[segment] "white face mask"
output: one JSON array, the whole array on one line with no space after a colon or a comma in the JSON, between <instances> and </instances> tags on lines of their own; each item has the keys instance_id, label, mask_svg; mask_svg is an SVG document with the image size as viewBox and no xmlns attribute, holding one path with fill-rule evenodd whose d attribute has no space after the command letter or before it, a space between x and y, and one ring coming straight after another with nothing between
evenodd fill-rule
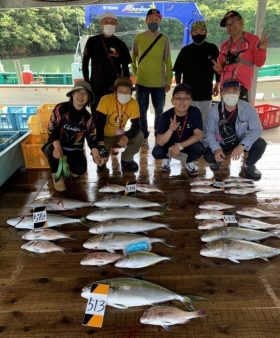
<instances>
[{"instance_id":1,"label":"white face mask","mask_svg":"<svg viewBox=\"0 0 280 338\"><path fill-rule=\"evenodd\" d=\"M131 96L132 95L128 94L117 93L117 97L118 101L122 104L126 104L130 101L131 97Z\"/></svg>"},{"instance_id":2,"label":"white face mask","mask_svg":"<svg viewBox=\"0 0 280 338\"><path fill-rule=\"evenodd\" d=\"M115 25L108 24L103 26L103 31L105 35L110 36L114 35L116 27Z\"/></svg>"},{"instance_id":3,"label":"white face mask","mask_svg":"<svg viewBox=\"0 0 280 338\"><path fill-rule=\"evenodd\" d=\"M235 94L226 94L224 95L223 96L223 101L229 106L235 106L237 103L239 99L239 95Z\"/></svg>"}]
</instances>

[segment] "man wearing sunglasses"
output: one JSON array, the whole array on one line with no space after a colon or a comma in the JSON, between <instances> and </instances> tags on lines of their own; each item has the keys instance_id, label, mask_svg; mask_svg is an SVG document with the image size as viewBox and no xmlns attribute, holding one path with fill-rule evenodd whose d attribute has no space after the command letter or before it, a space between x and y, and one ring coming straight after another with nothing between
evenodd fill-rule
<instances>
[{"instance_id":1,"label":"man wearing sunglasses","mask_svg":"<svg viewBox=\"0 0 280 338\"><path fill-rule=\"evenodd\" d=\"M235 78L240 84L240 99L249 102L252 85L254 70L254 66L260 67L264 65L266 58L266 52L268 44L268 37L264 36L260 39L255 35L244 31L244 21L242 17L238 12L231 10L225 14L220 23L220 27L226 27L229 39L223 42L220 48L219 56L217 62L213 61L215 71L221 74L221 86L225 80L229 78Z\"/></svg>"}]
</instances>

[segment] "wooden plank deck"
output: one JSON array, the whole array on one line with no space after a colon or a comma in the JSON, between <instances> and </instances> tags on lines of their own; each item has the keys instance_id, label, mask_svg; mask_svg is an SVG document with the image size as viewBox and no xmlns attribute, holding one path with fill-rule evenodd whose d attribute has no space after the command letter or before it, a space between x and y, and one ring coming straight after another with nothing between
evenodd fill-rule
<instances>
[{"instance_id":1,"label":"wooden plank deck","mask_svg":"<svg viewBox=\"0 0 280 338\"><path fill-rule=\"evenodd\" d=\"M59 337L72 338L79 338L92 336L100 338L154 338L163 337L222 338L226 337L245 338L280 338L280 255L267 262L259 260L242 262L238 265L229 261L200 257L199 252L202 245L200 240L201 232L197 228L198 223L194 218L200 202L211 199L241 206L254 206L267 210L280 211L280 195L279 171L280 165L280 128L265 130L264 135L269 144L266 152L258 166L263 171L263 179L255 184L261 189L258 193L241 197L225 195L221 192L210 195L190 194L190 180L179 162L173 161L170 175L163 175L160 170L160 162L152 160L151 149L154 141L152 135L149 140L150 147L143 146L140 155L140 171L135 174L122 174L117 157L109 161L109 173L97 173L94 165L89 162L89 173L83 177L69 183L68 190L63 196L92 201L103 196L97 189L108 182L122 184L134 179L142 183L153 183L163 190L165 194L137 194L140 197L161 202L168 202L169 208L163 217L154 218L155 221L164 221L178 232L173 232L163 229L152 232L152 236L165 237L175 248L167 247L160 244L155 245L153 251L163 255L172 256L175 262L165 262L149 268L129 271L112 266L98 267L80 266L80 259L90 252L82 247L82 243L89 237L88 228L80 224L64 225L61 230L75 237L76 241L63 241L60 245L73 250L64 254L56 253L40 255L21 250L23 230L16 230L6 224L7 219L16 215L25 213L30 204L38 194L54 194L49 173L45 171L23 169L17 172L0 188L0 337L11 338L55 338ZM207 312L208 317L195 319L186 325L177 325L166 331L159 327L140 324L139 320L145 307L123 310L107 307L103 329L86 328L81 325L86 304L86 300L80 297L81 288L90 282L104 278L122 277L138 277L158 284L182 294L194 294L206 297L207 302L195 302L196 308L204 308ZM200 159L200 176L209 178L213 175L206 163ZM241 162L230 164L230 175L238 176ZM91 208L63 213L72 216L85 216ZM279 239L271 238L264 241L265 244L280 248ZM224 167L219 174L224 176L229 173ZM182 307L177 301L171 304ZM276 224L277 220L268 219Z\"/></svg>"}]
</instances>

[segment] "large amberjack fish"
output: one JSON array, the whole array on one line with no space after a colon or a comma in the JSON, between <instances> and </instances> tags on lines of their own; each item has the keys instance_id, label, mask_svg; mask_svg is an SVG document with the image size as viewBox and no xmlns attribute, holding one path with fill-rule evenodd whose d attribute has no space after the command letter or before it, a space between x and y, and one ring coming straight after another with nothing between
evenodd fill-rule
<instances>
[{"instance_id":1,"label":"large amberjack fish","mask_svg":"<svg viewBox=\"0 0 280 338\"><path fill-rule=\"evenodd\" d=\"M198 226L198 229L201 230L210 230L216 228L225 227L227 224L223 221L219 219L205 219L207 220L203 220Z\"/></svg>"},{"instance_id":2,"label":"large amberjack fish","mask_svg":"<svg viewBox=\"0 0 280 338\"><path fill-rule=\"evenodd\" d=\"M130 307L149 305L160 303L168 301L176 300L184 304L189 309L193 310L192 300L206 300L202 297L196 296L184 296L153 283L132 278L117 278L113 279L106 279L97 281L93 283L109 284L110 288L107 300L107 304L113 307L121 309L126 309ZM90 285L83 288L82 291L81 296L88 299L91 295L90 291L92 286Z\"/></svg>"},{"instance_id":3,"label":"large amberjack fish","mask_svg":"<svg viewBox=\"0 0 280 338\"><path fill-rule=\"evenodd\" d=\"M221 202L209 201L204 201L206 202L202 202L199 206L200 209L215 210L222 210L234 208L236 206L227 204Z\"/></svg>"},{"instance_id":4,"label":"large amberjack fish","mask_svg":"<svg viewBox=\"0 0 280 338\"><path fill-rule=\"evenodd\" d=\"M279 229L280 229L280 224L274 224L268 223L253 219L249 218L240 218L238 221L238 225L241 227L251 229L260 230Z\"/></svg>"},{"instance_id":5,"label":"large amberjack fish","mask_svg":"<svg viewBox=\"0 0 280 338\"><path fill-rule=\"evenodd\" d=\"M188 323L191 319L205 317L207 316L206 311L202 309L195 311L184 311L178 308L167 306L153 306L144 312L140 319L141 324L155 325L162 326L165 330L169 330L169 327L178 324L184 324Z\"/></svg>"},{"instance_id":6,"label":"large amberjack fish","mask_svg":"<svg viewBox=\"0 0 280 338\"><path fill-rule=\"evenodd\" d=\"M268 258L275 256L280 254L280 249L267 246L253 242L241 240L219 239L221 240L214 241L207 244L199 251L202 256L226 259L238 264L240 260L249 260L259 258L267 261Z\"/></svg>"},{"instance_id":7,"label":"large amberjack fish","mask_svg":"<svg viewBox=\"0 0 280 338\"><path fill-rule=\"evenodd\" d=\"M213 192L219 192L223 191L223 189L219 189L211 186L195 186L190 189L191 192L206 194Z\"/></svg>"},{"instance_id":8,"label":"large amberjack fish","mask_svg":"<svg viewBox=\"0 0 280 338\"><path fill-rule=\"evenodd\" d=\"M126 187L121 185L115 184L108 184L104 186L99 189L98 191L102 193L115 193L124 192L126 188L124 188Z\"/></svg>"},{"instance_id":9,"label":"large amberjack fish","mask_svg":"<svg viewBox=\"0 0 280 338\"><path fill-rule=\"evenodd\" d=\"M211 242L220 239L231 239L240 240L257 241L272 237L280 238L280 230L273 230L269 232L262 231L242 228L236 227L225 227L223 228L218 228L210 230L201 236L201 240L205 242Z\"/></svg>"},{"instance_id":10,"label":"large amberjack fish","mask_svg":"<svg viewBox=\"0 0 280 338\"><path fill-rule=\"evenodd\" d=\"M196 219L203 220L208 220L213 219L211 220L223 219L224 213L223 211L215 210L202 210L198 212L197 212L195 216Z\"/></svg>"},{"instance_id":11,"label":"large amberjack fish","mask_svg":"<svg viewBox=\"0 0 280 338\"><path fill-rule=\"evenodd\" d=\"M223 181L227 184L229 182L245 182L250 184L251 182L253 185L254 181L253 180L245 178L239 177L227 177L229 178L225 178Z\"/></svg>"},{"instance_id":12,"label":"large amberjack fish","mask_svg":"<svg viewBox=\"0 0 280 338\"><path fill-rule=\"evenodd\" d=\"M47 253L60 251L58 252L64 252L65 250L66 249L62 247L57 245L56 244L49 241L43 240L45 241L35 240L33 241L31 241L27 242L20 247L23 249L31 252L40 253Z\"/></svg>"},{"instance_id":13,"label":"large amberjack fish","mask_svg":"<svg viewBox=\"0 0 280 338\"><path fill-rule=\"evenodd\" d=\"M72 218L64 216L53 214L48 213L47 215L47 219L48 227L53 227L60 226L66 224L71 224L83 222L84 221L83 217L82 219ZM33 216L34 215L30 214L29 215L25 215L11 218L7 220L7 223L12 226L13 226L18 229L33 229L34 227L34 223Z\"/></svg>"},{"instance_id":14,"label":"large amberjack fish","mask_svg":"<svg viewBox=\"0 0 280 338\"><path fill-rule=\"evenodd\" d=\"M159 216L163 213L162 212L143 209L132 209L128 207L125 207L121 208L113 208L103 209L97 210L91 213L86 216L87 219L93 221L103 221L121 218L136 219L146 218L155 216Z\"/></svg>"},{"instance_id":15,"label":"large amberjack fish","mask_svg":"<svg viewBox=\"0 0 280 338\"><path fill-rule=\"evenodd\" d=\"M129 233L148 232L157 229L163 228L167 229L171 231L176 231L171 229L169 225L161 223L158 223L146 220L136 219L127 219L121 218L102 222L98 223L89 229L89 232L93 234L105 234L113 232L114 233Z\"/></svg>"},{"instance_id":16,"label":"large amberjack fish","mask_svg":"<svg viewBox=\"0 0 280 338\"><path fill-rule=\"evenodd\" d=\"M124 255L106 252L95 252L93 253L86 255L88 256L83 257L81 261L80 262L81 265L100 266L106 265L114 262L124 257L122 256Z\"/></svg>"},{"instance_id":17,"label":"large amberjack fish","mask_svg":"<svg viewBox=\"0 0 280 338\"><path fill-rule=\"evenodd\" d=\"M51 198L47 198L39 199L35 200L32 206L32 207L41 206L39 205L46 206L46 210L51 211L57 211L72 210L89 207L93 206L93 202L89 202L72 199L62 198L53 197Z\"/></svg>"},{"instance_id":18,"label":"large amberjack fish","mask_svg":"<svg viewBox=\"0 0 280 338\"><path fill-rule=\"evenodd\" d=\"M241 182L235 181L228 181L230 182L225 182L225 186L223 187L228 188L253 188L255 187L254 183L239 181Z\"/></svg>"},{"instance_id":19,"label":"large amberjack fish","mask_svg":"<svg viewBox=\"0 0 280 338\"><path fill-rule=\"evenodd\" d=\"M128 196L115 196L111 197L106 197L94 203L94 206L101 208L112 208L127 207L135 209L142 208L158 207L162 207L162 205L156 202L151 202L140 198Z\"/></svg>"},{"instance_id":20,"label":"large amberjack fish","mask_svg":"<svg viewBox=\"0 0 280 338\"><path fill-rule=\"evenodd\" d=\"M157 264L158 263L164 261L169 261L172 259L169 257L161 256L154 253L141 251L137 251L139 252L135 252L131 253L119 260L115 263L115 267L124 268L128 268L133 269L142 268Z\"/></svg>"},{"instance_id":21,"label":"large amberjack fish","mask_svg":"<svg viewBox=\"0 0 280 338\"><path fill-rule=\"evenodd\" d=\"M133 234L124 234L126 233L120 234L111 233L103 235L97 235L93 236L86 241L83 245L83 247L88 249L95 250L105 250L109 252L113 253L117 250L121 250L131 241L145 239L150 240L151 244L156 243L161 243L167 246L173 247L167 244L165 239L153 237L146 237L141 235Z\"/></svg>"},{"instance_id":22,"label":"large amberjack fish","mask_svg":"<svg viewBox=\"0 0 280 338\"><path fill-rule=\"evenodd\" d=\"M36 228L38 229L34 229L27 232L22 235L22 239L29 240L29 241L36 240L54 240L69 239L73 239L72 237L64 233L57 231L53 229L43 228Z\"/></svg>"},{"instance_id":23,"label":"large amberjack fish","mask_svg":"<svg viewBox=\"0 0 280 338\"><path fill-rule=\"evenodd\" d=\"M237 214L254 218L270 217L274 217L279 218L280 216L274 214L270 212L259 209L258 208L244 207L237 211Z\"/></svg>"},{"instance_id":24,"label":"large amberjack fish","mask_svg":"<svg viewBox=\"0 0 280 338\"><path fill-rule=\"evenodd\" d=\"M243 187L237 188L234 187L230 188L226 188L224 191L225 194L243 195L245 195L253 193L260 191L260 189L253 187Z\"/></svg>"}]
</instances>

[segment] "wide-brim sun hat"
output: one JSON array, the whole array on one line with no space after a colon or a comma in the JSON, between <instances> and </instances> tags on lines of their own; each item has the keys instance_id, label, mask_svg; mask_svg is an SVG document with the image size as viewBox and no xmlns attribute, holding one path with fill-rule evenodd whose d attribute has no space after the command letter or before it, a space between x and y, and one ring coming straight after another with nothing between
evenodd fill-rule
<instances>
[{"instance_id":1,"label":"wide-brim sun hat","mask_svg":"<svg viewBox=\"0 0 280 338\"><path fill-rule=\"evenodd\" d=\"M77 82L76 83L70 91L65 94L67 95L65 96L70 97L72 93L78 90L86 90L93 99L94 95L94 94L89 83L88 83L85 81L81 80Z\"/></svg>"}]
</instances>

